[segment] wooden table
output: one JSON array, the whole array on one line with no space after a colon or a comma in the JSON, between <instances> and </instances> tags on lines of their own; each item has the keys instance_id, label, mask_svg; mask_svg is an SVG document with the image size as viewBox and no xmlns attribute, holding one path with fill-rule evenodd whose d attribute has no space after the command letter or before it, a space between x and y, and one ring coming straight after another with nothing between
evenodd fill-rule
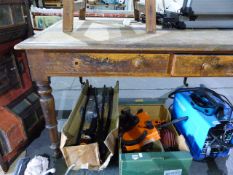
<instances>
[{"instance_id":1,"label":"wooden table","mask_svg":"<svg viewBox=\"0 0 233 175\"><path fill-rule=\"evenodd\" d=\"M54 99L51 93L52 91L50 84L49 77L54 76L110 76L145 77L210 77L214 76L229 77L233 77L233 30L166 30L158 29L156 33L151 34L147 34L145 30L145 24L133 22L128 26L123 25L123 19L89 18L82 22L76 18L74 22L74 28L73 32L67 33L62 32L62 22L59 22L42 32L16 45L15 49L26 50L33 80L36 81L41 103L52 143L51 148L58 154L59 139L57 128L57 124L54 105Z\"/></svg>"}]
</instances>

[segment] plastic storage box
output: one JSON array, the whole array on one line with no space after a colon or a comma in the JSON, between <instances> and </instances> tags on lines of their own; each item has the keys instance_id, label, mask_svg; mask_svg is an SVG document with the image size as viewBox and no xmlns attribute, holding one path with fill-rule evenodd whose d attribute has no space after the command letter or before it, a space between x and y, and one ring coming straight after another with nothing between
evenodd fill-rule
<instances>
[{"instance_id":1,"label":"plastic storage box","mask_svg":"<svg viewBox=\"0 0 233 175\"><path fill-rule=\"evenodd\" d=\"M192 157L184 140L183 136L179 136L173 126L170 126L176 134L179 146L180 151L168 152L147 152L127 153L123 153L120 146L119 155L119 174L122 175L143 175L141 174L148 175L179 175L188 174L190 166L192 161ZM154 101L140 100L122 100L118 109L122 109L126 107L130 107L131 111L135 114L137 110L141 108L148 113L151 117L169 121L171 118L170 114L167 108L163 105L159 104Z\"/></svg>"}]
</instances>

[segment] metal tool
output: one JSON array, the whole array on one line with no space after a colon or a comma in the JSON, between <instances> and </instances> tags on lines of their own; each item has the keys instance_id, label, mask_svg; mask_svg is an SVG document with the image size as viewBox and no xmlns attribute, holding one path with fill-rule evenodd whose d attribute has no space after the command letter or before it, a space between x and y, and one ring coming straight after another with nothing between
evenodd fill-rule
<instances>
[{"instance_id":1,"label":"metal tool","mask_svg":"<svg viewBox=\"0 0 233 175\"><path fill-rule=\"evenodd\" d=\"M81 115L82 115L79 132L78 135L76 145L84 144L88 144L92 143L97 142L99 146L100 158L102 160L104 160L107 151L107 147L105 146L104 141L106 138L108 134L111 123L112 110L113 106L113 100L114 92L112 88L107 88L105 85L104 87L100 89L90 86L88 89L85 103L83 107ZM106 113L108 115L105 117ZM106 106L108 107L106 110Z\"/></svg>"},{"instance_id":2,"label":"metal tool","mask_svg":"<svg viewBox=\"0 0 233 175\"><path fill-rule=\"evenodd\" d=\"M121 112L121 116L120 117L122 122L122 118L125 124L122 123L124 128L121 129L122 135L121 133L122 141L122 146L123 150L129 152L136 151L140 151L144 150L145 146L148 149L147 145L152 145L157 141L161 139L159 132L160 129L167 127L173 124L178 123L182 121L187 120L188 117L183 117L170 122L163 123L158 125L157 121L153 121L149 115L141 109L140 109L135 117L132 113L131 115L130 109L126 109L126 110Z\"/></svg>"}]
</instances>

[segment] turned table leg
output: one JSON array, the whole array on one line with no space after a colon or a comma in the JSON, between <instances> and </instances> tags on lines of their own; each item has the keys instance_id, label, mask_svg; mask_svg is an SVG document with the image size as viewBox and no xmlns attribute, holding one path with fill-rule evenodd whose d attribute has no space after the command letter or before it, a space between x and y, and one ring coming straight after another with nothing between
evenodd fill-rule
<instances>
[{"instance_id":1,"label":"turned table leg","mask_svg":"<svg viewBox=\"0 0 233 175\"><path fill-rule=\"evenodd\" d=\"M51 146L49 147L53 150L54 154L54 157L58 158L60 156L59 143L59 139L57 127L57 122L56 118L55 109L54 98L52 94L52 89L50 86L50 80L46 81L37 81L36 84L38 88L38 92L40 96L40 101L44 117L45 117L46 125L46 127L49 131L50 138L51 142Z\"/></svg>"}]
</instances>

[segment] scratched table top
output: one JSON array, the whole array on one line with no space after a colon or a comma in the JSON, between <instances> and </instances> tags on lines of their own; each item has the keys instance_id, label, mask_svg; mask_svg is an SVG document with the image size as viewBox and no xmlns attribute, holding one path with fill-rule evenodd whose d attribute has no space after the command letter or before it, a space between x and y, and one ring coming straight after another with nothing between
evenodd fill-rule
<instances>
[{"instance_id":1,"label":"scratched table top","mask_svg":"<svg viewBox=\"0 0 233 175\"><path fill-rule=\"evenodd\" d=\"M132 19L114 18L87 18L84 22L75 17L74 22L74 27L73 32L65 33L62 30L62 21L58 22L47 29L16 45L15 49L30 50L30 49L53 50L78 50L87 51L89 50L120 51L163 51L233 51L233 30L204 29L202 30L165 30L158 27L156 33L150 34L146 33L145 28L145 24L136 22Z\"/></svg>"}]
</instances>

